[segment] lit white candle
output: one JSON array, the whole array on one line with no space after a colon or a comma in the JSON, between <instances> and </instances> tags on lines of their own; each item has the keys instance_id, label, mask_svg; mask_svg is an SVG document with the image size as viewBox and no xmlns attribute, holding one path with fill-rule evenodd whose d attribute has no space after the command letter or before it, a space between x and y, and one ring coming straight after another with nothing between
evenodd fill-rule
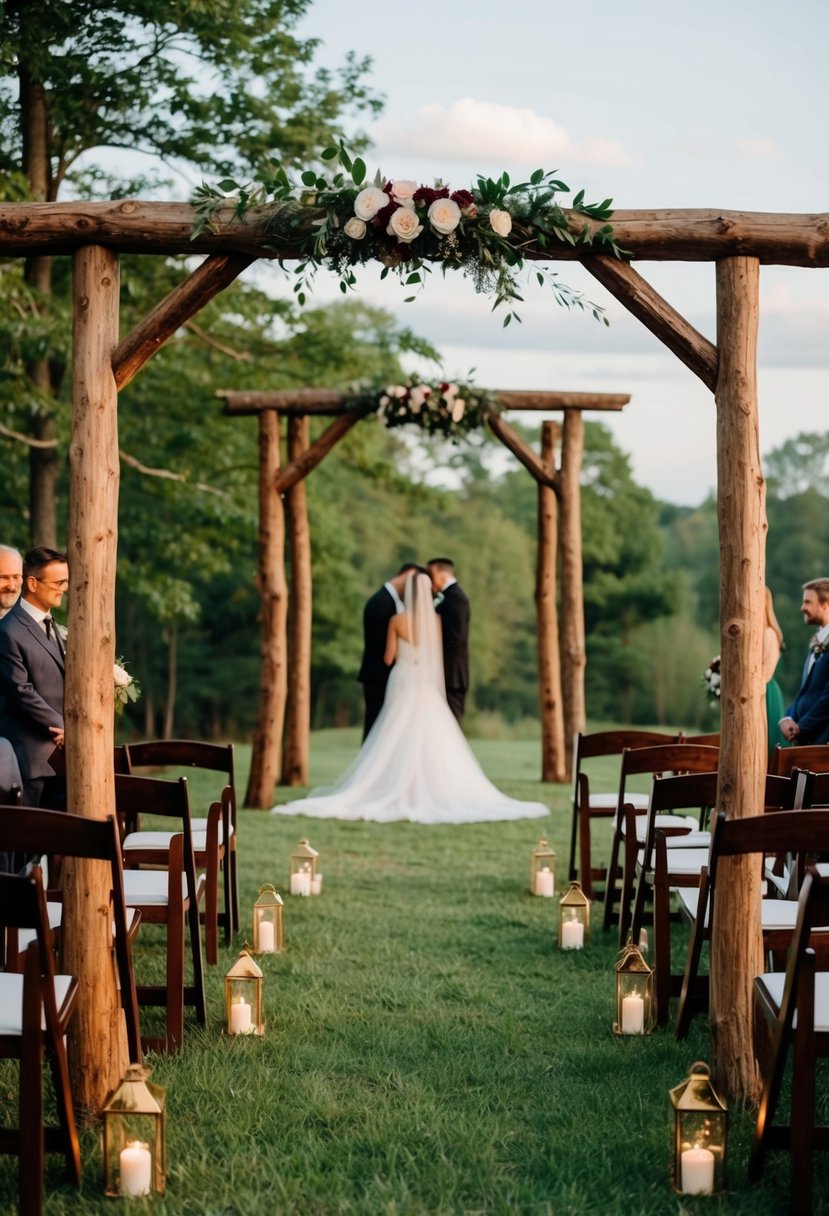
<instances>
[{"instance_id":1,"label":"lit white candle","mask_svg":"<svg viewBox=\"0 0 829 1216\"><path fill-rule=\"evenodd\" d=\"M264 953L273 953L275 950L275 944L274 925L272 921L260 920L258 927L258 942L259 952Z\"/></svg>"},{"instance_id":2,"label":"lit white candle","mask_svg":"<svg viewBox=\"0 0 829 1216\"><path fill-rule=\"evenodd\" d=\"M309 896L311 893L311 878L310 871L300 871L291 875L291 895L302 896Z\"/></svg>"},{"instance_id":3,"label":"lit white candle","mask_svg":"<svg viewBox=\"0 0 829 1216\"><path fill-rule=\"evenodd\" d=\"M622 999L622 1034L635 1035L644 1033L644 999L637 995L630 995Z\"/></svg>"},{"instance_id":4,"label":"lit white candle","mask_svg":"<svg viewBox=\"0 0 829 1216\"><path fill-rule=\"evenodd\" d=\"M565 921L562 925L562 949L582 949L584 944L584 926L581 922L575 921Z\"/></svg>"},{"instance_id":5,"label":"lit white candle","mask_svg":"<svg viewBox=\"0 0 829 1216\"><path fill-rule=\"evenodd\" d=\"M238 998L231 1004L230 1031L231 1034L246 1034L251 1032L253 1028L252 1024L251 1007L243 998Z\"/></svg>"},{"instance_id":6,"label":"lit white candle","mask_svg":"<svg viewBox=\"0 0 829 1216\"><path fill-rule=\"evenodd\" d=\"M692 1148L681 1152L681 1192L688 1194L709 1194L713 1192L714 1186L714 1170L715 1160L714 1155L710 1150L703 1148Z\"/></svg>"},{"instance_id":7,"label":"lit white candle","mask_svg":"<svg viewBox=\"0 0 829 1216\"><path fill-rule=\"evenodd\" d=\"M120 1168L119 1191L122 1196L138 1197L150 1194L152 1177L152 1157L147 1145L139 1141L132 1141L120 1152L119 1161Z\"/></svg>"},{"instance_id":8,"label":"lit white candle","mask_svg":"<svg viewBox=\"0 0 829 1216\"><path fill-rule=\"evenodd\" d=\"M545 897L554 897L554 876L549 866L545 866L535 874L535 895Z\"/></svg>"},{"instance_id":9,"label":"lit white candle","mask_svg":"<svg viewBox=\"0 0 829 1216\"><path fill-rule=\"evenodd\" d=\"M321 894L322 888L322 883L323 879L321 874L317 874L311 881L311 895L317 896Z\"/></svg>"}]
</instances>

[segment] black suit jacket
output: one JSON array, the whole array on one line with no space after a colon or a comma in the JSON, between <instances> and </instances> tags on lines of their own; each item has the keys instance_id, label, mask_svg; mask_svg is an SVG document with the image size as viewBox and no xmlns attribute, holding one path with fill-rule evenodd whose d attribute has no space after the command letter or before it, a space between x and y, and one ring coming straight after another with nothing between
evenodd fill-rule
<instances>
[{"instance_id":1,"label":"black suit jacket","mask_svg":"<svg viewBox=\"0 0 829 1216\"><path fill-rule=\"evenodd\" d=\"M391 668L384 663L384 656L389 622L396 613L396 604L385 585L367 600L364 608L363 619L364 649L358 679L362 683L383 686L387 683Z\"/></svg>"},{"instance_id":2,"label":"black suit jacket","mask_svg":"<svg viewBox=\"0 0 829 1216\"><path fill-rule=\"evenodd\" d=\"M792 718L800 728L800 732L794 741L795 744L820 744L829 742L829 653L824 653L817 657L796 698L786 711L785 716Z\"/></svg>"},{"instance_id":3,"label":"black suit jacket","mask_svg":"<svg viewBox=\"0 0 829 1216\"><path fill-rule=\"evenodd\" d=\"M447 689L467 690L469 685L469 669L468 646L470 615L470 607L468 598L457 583L452 583L444 592L442 601L438 605L436 610L441 619L445 681Z\"/></svg>"},{"instance_id":4,"label":"black suit jacket","mask_svg":"<svg viewBox=\"0 0 829 1216\"><path fill-rule=\"evenodd\" d=\"M45 632L18 603L0 621L0 734L10 741L16 753L23 779L54 776L54 769L47 763L55 748L53 737L48 730L49 726L64 727L64 660L56 643L47 639Z\"/></svg>"}]
</instances>

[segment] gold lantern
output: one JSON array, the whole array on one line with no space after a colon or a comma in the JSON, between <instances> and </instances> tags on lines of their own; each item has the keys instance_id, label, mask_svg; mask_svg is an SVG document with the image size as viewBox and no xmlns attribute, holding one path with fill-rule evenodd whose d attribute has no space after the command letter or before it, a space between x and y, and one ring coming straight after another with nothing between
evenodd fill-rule
<instances>
[{"instance_id":1,"label":"gold lantern","mask_svg":"<svg viewBox=\"0 0 829 1216\"><path fill-rule=\"evenodd\" d=\"M263 973L250 954L247 945L240 952L224 979L226 1020L225 1033L229 1035L249 1035L262 1036L264 1032L263 1001L262 997Z\"/></svg>"},{"instance_id":2,"label":"gold lantern","mask_svg":"<svg viewBox=\"0 0 829 1216\"><path fill-rule=\"evenodd\" d=\"M588 944L590 929L590 901L584 894L578 881L572 881L560 901L558 940L559 947L564 950L579 949Z\"/></svg>"},{"instance_id":3,"label":"gold lantern","mask_svg":"<svg viewBox=\"0 0 829 1216\"><path fill-rule=\"evenodd\" d=\"M307 839L302 839L291 855L290 862L291 867L290 884L291 895L308 896L321 893L322 875L318 873L317 868L318 852L311 847Z\"/></svg>"},{"instance_id":4,"label":"gold lantern","mask_svg":"<svg viewBox=\"0 0 829 1216\"><path fill-rule=\"evenodd\" d=\"M616 1020L613 1026L614 1033L621 1035L643 1035L652 1033L654 1018L653 972L645 960L639 948L634 945L629 937L615 968L616 986Z\"/></svg>"},{"instance_id":5,"label":"gold lantern","mask_svg":"<svg viewBox=\"0 0 829 1216\"><path fill-rule=\"evenodd\" d=\"M259 895L253 907L253 952L257 954L280 953L284 951L283 922L283 901L273 884L264 884L259 891Z\"/></svg>"},{"instance_id":6,"label":"gold lantern","mask_svg":"<svg viewBox=\"0 0 829 1216\"><path fill-rule=\"evenodd\" d=\"M714 1194L725 1190L726 1143L727 1137L727 1109L711 1083L709 1067L703 1062L697 1062L692 1065L686 1080L669 1091L674 1117L673 1183L676 1191L688 1194Z\"/></svg>"},{"instance_id":7,"label":"gold lantern","mask_svg":"<svg viewBox=\"0 0 829 1216\"><path fill-rule=\"evenodd\" d=\"M530 891L534 896L555 897L556 854L549 846L546 839L541 839L533 850L531 862Z\"/></svg>"},{"instance_id":8,"label":"gold lantern","mask_svg":"<svg viewBox=\"0 0 829 1216\"><path fill-rule=\"evenodd\" d=\"M164 1193L166 1177L165 1116L165 1090L148 1082L149 1070L140 1065L131 1065L102 1112L103 1122L105 1193L113 1197L138 1197Z\"/></svg>"}]
</instances>

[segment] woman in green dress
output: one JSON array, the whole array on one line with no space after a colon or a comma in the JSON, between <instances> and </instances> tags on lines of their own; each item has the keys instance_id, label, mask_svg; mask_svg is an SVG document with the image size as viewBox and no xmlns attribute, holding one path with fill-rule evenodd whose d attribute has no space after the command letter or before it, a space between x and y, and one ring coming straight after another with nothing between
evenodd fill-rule
<instances>
[{"instance_id":1,"label":"woman in green dress","mask_svg":"<svg viewBox=\"0 0 829 1216\"><path fill-rule=\"evenodd\" d=\"M782 631L775 615L771 590L767 587L765 591L765 624L763 640L763 677L766 684L766 704L769 756L776 746L786 744L779 728L779 723L784 713L784 702L782 692L774 676L784 644Z\"/></svg>"}]
</instances>

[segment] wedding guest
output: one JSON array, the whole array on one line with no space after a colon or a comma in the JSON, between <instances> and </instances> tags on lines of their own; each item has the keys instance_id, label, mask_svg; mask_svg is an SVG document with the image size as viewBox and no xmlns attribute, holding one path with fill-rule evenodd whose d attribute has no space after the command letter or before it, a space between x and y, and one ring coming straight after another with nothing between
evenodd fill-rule
<instances>
[{"instance_id":1,"label":"wedding guest","mask_svg":"<svg viewBox=\"0 0 829 1216\"><path fill-rule=\"evenodd\" d=\"M10 546L0 545L0 620L4 617L17 602L20 596L22 583L22 557L18 550Z\"/></svg>"},{"instance_id":2,"label":"wedding guest","mask_svg":"<svg viewBox=\"0 0 829 1216\"><path fill-rule=\"evenodd\" d=\"M447 557L431 558L427 565L435 596L435 609L441 621L446 698L452 712L458 722L462 721L469 682L469 668L468 645L470 618L469 600L458 584L452 559Z\"/></svg>"},{"instance_id":3,"label":"wedding guest","mask_svg":"<svg viewBox=\"0 0 829 1216\"><path fill-rule=\"evenodd\" d=\"M810 580L804 584L801 610L805 624L819 627L810 641L799 692L779 723L784 738L790 742L804 745L829 742L829 660L825 657L829 646L829 577Z\"/></svg>"},{"instance_id":4,"label":"wedding guest","mask_svg":"<svg viewBox=\"0 0 829 1216\"><path fill-rule=\"evenodd\" d=\"M766 687L766 706L769 756L775 747L784 743L784 738L779 725L784 712L783 693L775 677L775 673L784 644L782 630L776 617L771 590L767 587L765 591L765 625L763 639L763 677Z\"/></svg>"},{"instance_id":5,"label":"wedding guest","mask_svg":"<svg viewBox=\"0 0 829 1216\"><path fill-rule=\"evenodd\" d=\"M382 708L391 668L383 661L389 621L397 613L404 611L402 597L407 573L420 568L415 563L409 562L402 565L395 576L369 598L364 607L363 621L364 648L358 679L363 685L365 708L363 739L367 736Z\"/></svg>"},{"instance_id":6,"label":"wedding guest","mask_svg":"<svg viewBox=\"0 0 829 1216\"><path fill-rule=\"evenodd\" d=\"M19 601L0 622L0 735L8 738L14 749L22 775L24 799L26 805L65 809L65 779L56 775L49 761L56 747L63 747L64 721L63 713L65 660L63 643L50 611L60 606L69 584L67 555L49 548L39 547L30 550L23 559L23 591Z\"/></svg>"}]
</instances>

